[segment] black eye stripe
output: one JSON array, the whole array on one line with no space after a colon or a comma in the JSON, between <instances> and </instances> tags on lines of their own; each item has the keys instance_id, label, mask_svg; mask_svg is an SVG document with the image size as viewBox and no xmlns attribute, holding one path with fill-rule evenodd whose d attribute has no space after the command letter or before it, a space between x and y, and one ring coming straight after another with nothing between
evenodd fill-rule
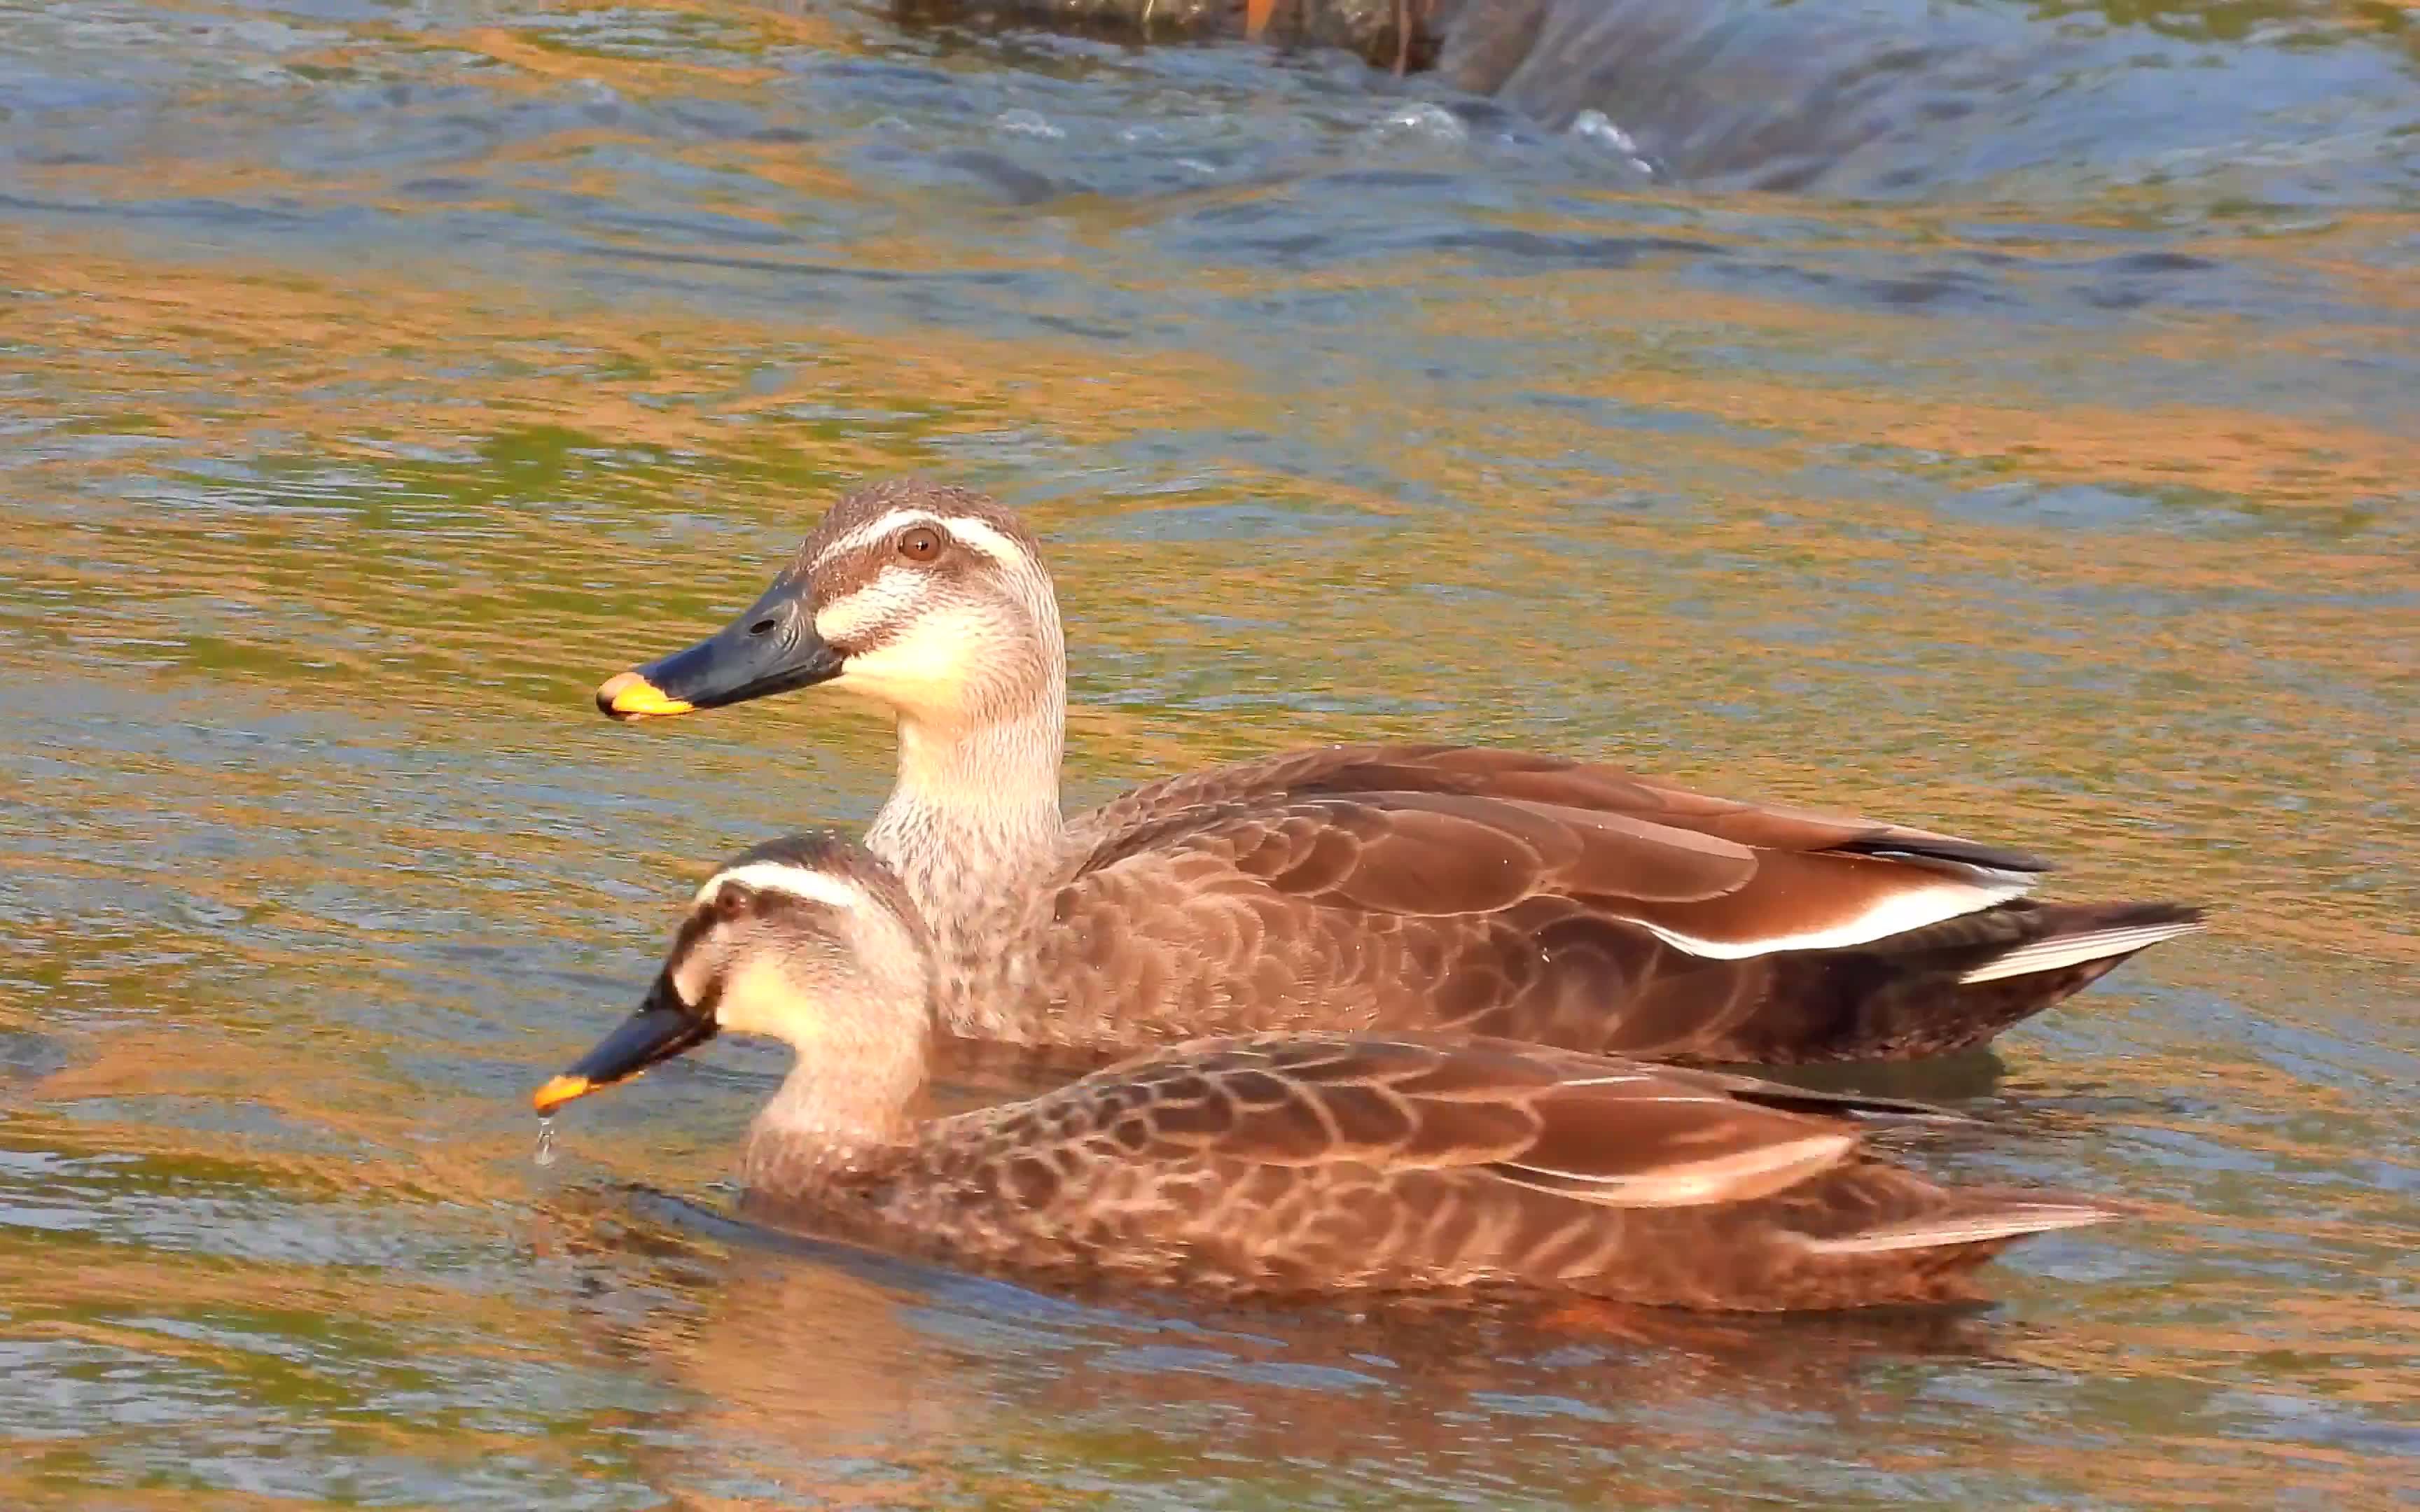
<instances>
[{"instance_id":1,"label":"black eye stripe","mask_svg":"<svg viewBox=\"0 0 2420 1512\"><path fill-rule=\"evenodd\" d=\"M678 927L664 968L669 974L688 958L716 921L713 918L702 911L693 911Z\"/></svg>"}]
</instances>

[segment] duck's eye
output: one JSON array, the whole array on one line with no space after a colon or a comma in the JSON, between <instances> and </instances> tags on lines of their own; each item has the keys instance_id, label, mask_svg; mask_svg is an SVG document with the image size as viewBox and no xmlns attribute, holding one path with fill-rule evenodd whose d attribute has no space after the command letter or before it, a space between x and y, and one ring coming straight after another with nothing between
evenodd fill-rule
<instances>
[{"instance_id":1,"label":"duck's eye","mask_svg":"<svg viewBox=\"0 0 2420 1512\"><path fill-rule=\"evenodd\" d=\"M904 530L896 539L896 549L901 556L910 561L921 563L933 561L940 553L942 543L940 533L931 527L918 526Z\"/></svg>"},{"instance_id":2,"label":"duck's eye","mask_svg":"<svg viewBox=\"0 0 2420 1512\"><path fill-rule=\"evenodd\" d=\"M751 911L755 903L755 889L736 882L727 882L718 892L713 902L713 911L719 918L726 919L735 918Z\"/></svg>"}]
</instances>

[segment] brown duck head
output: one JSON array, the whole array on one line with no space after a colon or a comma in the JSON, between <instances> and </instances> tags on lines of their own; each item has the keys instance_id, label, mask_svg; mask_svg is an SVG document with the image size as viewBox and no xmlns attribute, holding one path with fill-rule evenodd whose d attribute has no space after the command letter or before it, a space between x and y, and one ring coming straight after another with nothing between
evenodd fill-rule
<instances>
[{"instance_id":1,"label":"brown duck head","mask_svg":"<svg viewBox=\"0 0 2420 1512\"><path fill-rule=\"evenodd\" d=\"M800 1067L826 1079L876 1088L893 1079L871 1073L874 1067L911 1059L921 1071L927 1015L928 949L915 911L888 870L854 843L827 832L770 841L734 856L699 888L658 977L636 1011L533 1096L541 1116L593 1091L628 1080L726 1031L775 1038L798 1050Z\"/></svg>"},{"instance_id":2,"label":"brown duck head","mask_svg":"<svg viewBox=\"0 0 2420 1512\"><path fill-rule=\"evenodd\" d=\"M937 725L974 725L1063 698L1063 647L1055 598L1034 538L1005 508L970 491L903 480L871 486L841 498L773 582L746 610L706 640L605 681L595 695L600 711L621 721L675 716L825 684L872 699L908 717Z\"/></svg>"}]
</instances>

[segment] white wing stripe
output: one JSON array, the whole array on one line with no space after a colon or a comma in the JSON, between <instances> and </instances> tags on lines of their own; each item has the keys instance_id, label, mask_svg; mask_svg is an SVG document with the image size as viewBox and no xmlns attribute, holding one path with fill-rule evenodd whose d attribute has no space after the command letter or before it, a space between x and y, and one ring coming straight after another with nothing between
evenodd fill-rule
<instances>
[{"instance_id":1,"label":"white wing stripe","mask_svg":"<svg viewBox=\"0 0 2420 1512\"><path fill-rule=\"evenodd\" d=\"M1575 1199L1626 1207L1679 1207L1755 1198L1790 1186L1815 1171L1834 1165L1858 1144L1855 1134L1820 1134L1647 1172L1614 1175L1578 1173L1511 1161L1497 1169L1517 1182L1525 1173L1597 1190L1586 1191L1558 1185L1550 1189Z\"/></svg>"},{"instance_id":2,"label":"white wing stripe","mask_svg":"<svg viewBox=\"0 0 2420 1512\"><path fill-rule=\"evenodd\" d=\"M1705 940L1643 919L1634 920L1677 949L1709 959L1739 959L1787 950L1833 949L1874 942L1972 913L2024 894L2031 883L2020 882L1986 887L1947 880L1887 894L1859 916L1821 930L1738 941Z\"/></svg>"}]
</instances>

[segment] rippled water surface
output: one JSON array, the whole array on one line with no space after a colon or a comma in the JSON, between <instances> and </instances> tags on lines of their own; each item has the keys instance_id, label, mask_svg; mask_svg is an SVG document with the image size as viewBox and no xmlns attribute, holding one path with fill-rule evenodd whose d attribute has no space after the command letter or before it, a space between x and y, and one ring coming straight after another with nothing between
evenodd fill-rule
<instances>
[{"instance_id":1,"label":"rippled water surface","mask_svg":"<svg viewBox=\"0 0 2420 1512\"><path fill-rule=\"evenodd\" d=\"M2420 74L2408 8L2375 3L1730 5L1649 84L1495 101L1237 42L1143 50L1023 33L908 29L850 3L17 0L0 18L0 1503L125 1508L310 1501L456 1506L2286 1505L2355 1509L2420 1500L2415 713L2420 640ZM1866 1078L1977 1109L1999 1127L1928 1155L1935 1167L2132 1196L2150 1217L2017 1250L1979 1318L1640 1322L1578 1336L1524 1321L1408 1327L1054 1296L768 1240L723 1220L735 1139L780 1063L728 1044L573 1110L540 1169L525 1094L630 1004L707 862L802 821L861 821L887 784L888 731L811 697L630 730L594 716L594 682L721 622L841 487L912 469L996 490L1046 532L1072 630L1075 801L1181 766L1355 733L1421 734L1592 753L1721 791L1854 808L2052 852L2065 894L2206 899L2222 916L1978 1057ZM1880 80L1892 132L1836 139L1825 105Z\"/></svg>"}]
</instances>

